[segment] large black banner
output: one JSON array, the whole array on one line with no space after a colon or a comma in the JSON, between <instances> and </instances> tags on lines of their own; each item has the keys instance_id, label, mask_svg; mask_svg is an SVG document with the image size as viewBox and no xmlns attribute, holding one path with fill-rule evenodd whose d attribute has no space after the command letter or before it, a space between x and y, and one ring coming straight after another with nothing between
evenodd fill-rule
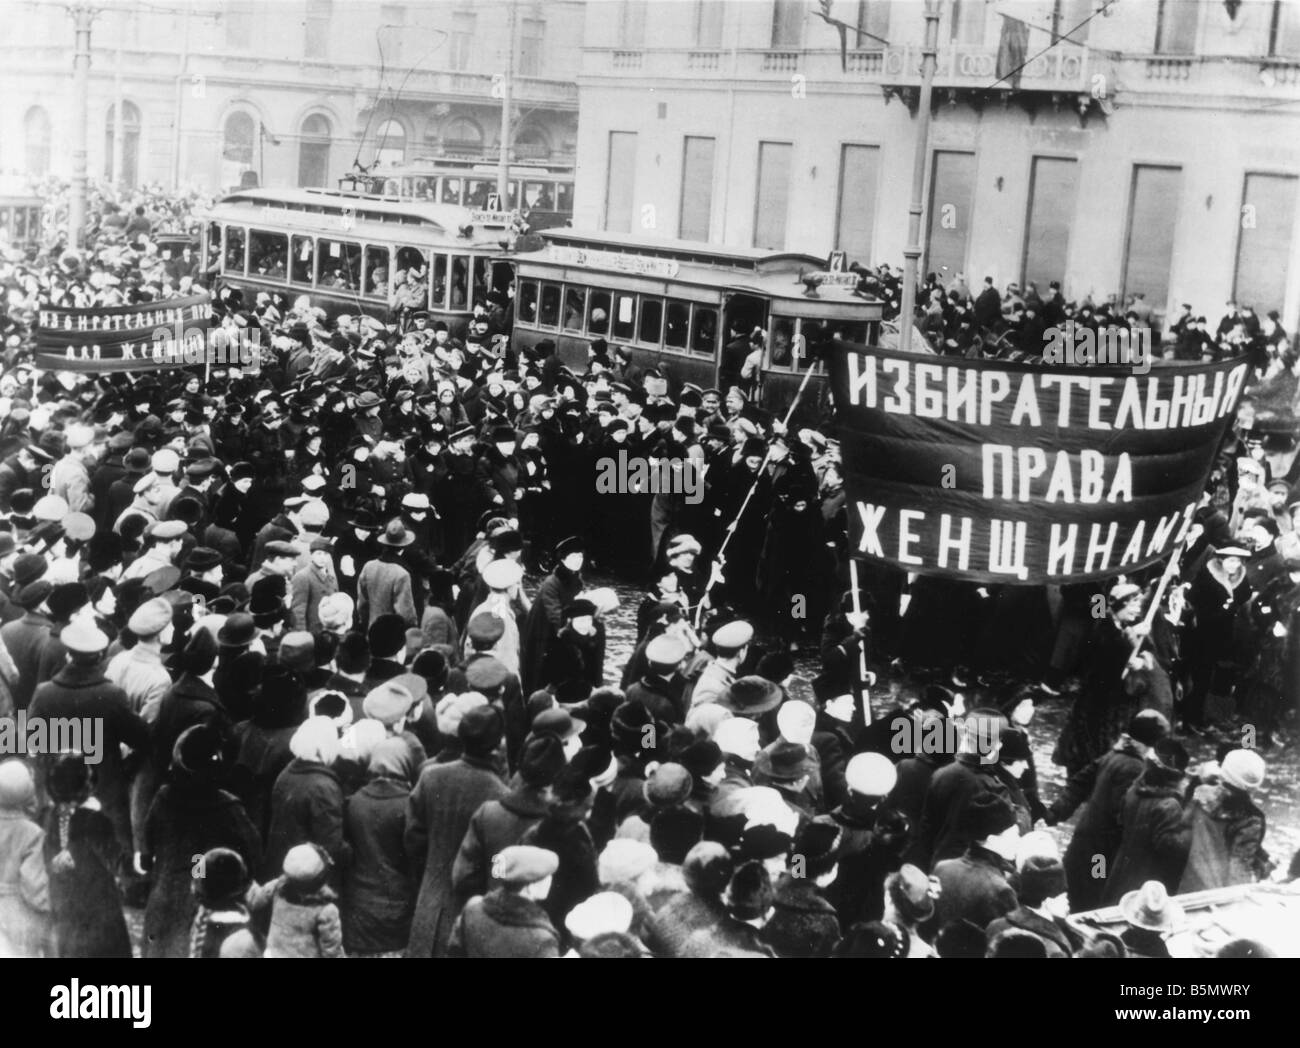
<instances>
[{"instance_id":1,"label":"large black banner","mask_svg":"<svg viewBox=\"0 0 1300 1048\"><path fill-rule=\"evenodd\" d=\"M207 292L128 306L77 309L42 306L38 312L35 334L37 367L50 370L97 372L146 370L206 363L212 356L210 332L212 316L211 302Z\"/></svg>"},{"instance_id":2,"label":"large black banner","mask_svg":"<svg viewBox=\"0 0 1300 1048\"><path fill-rule=\"evenodd\" d=\"M1158 562L1181 538L1190 524L1225 428L1230 426L1249 366L1240 360L1203 365L1154 364L1142 373L1115 366L1044 366L915 355L846 344L831 357L832 381L845 471L851 546L858 556L887 562L905 570L987 582L1036 584L1101 578Z\"/></svg>"}]
</instances>

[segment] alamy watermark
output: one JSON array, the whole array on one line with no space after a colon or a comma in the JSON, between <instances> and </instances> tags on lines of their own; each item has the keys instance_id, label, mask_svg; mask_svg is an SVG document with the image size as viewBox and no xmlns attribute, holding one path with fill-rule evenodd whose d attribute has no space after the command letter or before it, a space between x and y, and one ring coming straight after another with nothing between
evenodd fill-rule
<instances>
[{"instance_id":1,"label":"alamy watermark","mask_svg":"<svg viewBox=\"0 0 1300 1048\"><path fill-rule=\"evenodd\" d=\"M1120 365L1130 367L1134 374L1143 375L1149 373L1154 355L1151 332L1148 327L1093 329L1068 320L1044 333L1045 348L1042 355L1043 363L1053 365Z\"/></svg>"},{"instance_id":2,"label":"alamy watermark","mask_svg":"<svg viewBox=\"0 0 1300 1048\"><path fill-rule=\"evenodd\" d=\"M94 717L78 718L49 718L29 716L25 710L20 710L14 716L0 718L0 759L11 757L50 755L78 751L85 755L85 763L93 765L103 761L103 719Z\"/></svg>"},{"instance_id":3,"label":"alamy watermark","mask_svg":"<svg viewBox=\"0 0 1300 1048\"><path fill-rule=\"evenodd\" d=\"M605 456L597 460L595 486L598 494L642 493L683 495L687 505L699 505L704 499L704 465L692 459L650 459L620 450L616 457Z\"/></svg>"}]
</instances>

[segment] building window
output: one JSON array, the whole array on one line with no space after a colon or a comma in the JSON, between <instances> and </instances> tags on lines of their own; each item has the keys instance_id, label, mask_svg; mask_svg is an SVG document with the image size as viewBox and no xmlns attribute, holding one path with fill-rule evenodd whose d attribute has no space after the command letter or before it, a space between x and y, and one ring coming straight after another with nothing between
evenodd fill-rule
<instances>
[{"instance_id":1,"label":"building window","mask_svg":"<svg viewBox=\"0 0 1300 1048\"><path fill-rule=\"evenodd\" d=\"M984 43L987 12L987 0L954 0L952 12L951 33L952 39L955 43L969 45L979 45Z\"/></svg>"},{"instance_id":2,"label":"building window","mask_svg":"<svg viewBox=\"0 0 1300 1048\"><path fill-rule=\"evenodd\" d=\"M840 175L835 247L846 252L850 260L869 265L871 257L876 196L879 176L880 147L859 145L843 145L841 154Z\"/></svg>"},{"instance_id":3,"label":"building window","mask_svg":"<svg viewBox=\"0 0 1300 1048\"><path fill-rule=\"evenodd\" d=\"M226 48L244 51L251 49L253 20L251 8L244 2L237 1L226 3L222 16L224 27Z\"/></svg>"},{"instance_id":4,"label":"building window","mask_svg":"<svg viewBox=\"0 0 1300 1048\"><path fill-rule=\"evenodd\" d=\"M307 117L302 124L299 151L298 185L308 187L326 187L329 182L331 125L328 118L320 114L314 114Z\"/></svg>"},{"instance_id":5,"label":"building window","mask_svg":"<svg viewBox=\"0 0 1300 1048\"><path fill-rule=\"evenodd\" d=\"M1240 231L1236 265L1234 300L1243 305L1251 305L1258 316L1263 317L1271 310L1282 310L1287 288L1288 264L1295 227L1297 187L1300 178L1294 175L1249 173L1245 176L1242 215L1252 214L1259 217L1253 224L1244 222Z\"/></svg>"},{"instance_id":6,"label":"building window","mask_svg":"<svg viewBox=\"0 0 1300 1048\"><path fill-rule=\"evenodd\" d=\"M857 7L856 28L871 36L860 36L856 38L856 46L861 49L879 49L884 47L883 40L888 38L890 15L890 0L859 0Z\"/></svg>"},{"instance_id":7,"label":"building window","mask_svg":"<svg viewBox=\"0 0 1300 1048\"><path fill-rule=\"evenodd\" d=\"M512 152L515 159L544 159L549 156L550 148L546 134L540 127L530 124L526 124L515 132L512 144Z\"/></svg>"},{"instance_id":8,"label":"building window","mask_svg":"<svg viewBox=\"0 0 1300 1048\"><path fill-rule=\"evenodd\" d=\"M975 156L972 152L936 151L933 157L929 205L927 209L928 226L925 270L937 274L941 283L948 284L959 272L964 272L969 239L974 193Z\"/></svg>"},{"instance_id":9,"label":"building window","mask_svg":"<svg viewBox=\"0 0 1300 1048\"><path fill-rule=\"evenodd\" d=\"M545 23L542 19L522 19L518 71L521 76L539 76L541 72L541 61L544 47Z\"/></svg>"},{"instance_id":10,"label":"building window","mask_svg":"<svg viewBox=\"0 0 1300 1048\"><path fill-rule=\"evenodd\" d=\"M305 22L304 56L309 59L324 59L328 57L328 41L330 24L331 6L330 0L308 0Z\"/></svg>"},{"instance_id":11,"label":"building window","mask_svg":"<svg viewBox=\"0 0 1300 1048\"><path fill-rule=\"evenodd\" d=\"M626 49L639 49L644 46L646 13L646 0L621 0L619 16L619 47Z\"/></svg>"},{"instance_id":12,"label":"building window","mask_svg":"<svg viewBox=\"0 0 1300 1048\"><path fill-rule=\"evenodd\" d=\"M1090 24L1088 20L1094 9L1094 0L1054 0L1052 16L1052 41L1064 41L1081 45L1087 42Z\"/></svg>"},{"instance_id":13,"label":"building window","mask_svg":"<svg viewBox=\"0 0 1300 1048\"><path fill-rule=\"evenodd\" d=\"M1122 295L1125 299L1136 292L1144 292L1147 303L1157 309L1163 308L1167 300L1182 176L1181 168L1134 165L1129 207Z\"/></svg>"},{"instance_id":14,"label":"building window","mask_svg":"<svg viewBox=\"0 0 1300 1048\"><path fill-rule=\"evenodd\" d=\"M687 240L708 241L710 232L711 211L714 171L715 138L710 137L699 137L687 136L684 141L684 148L679 228L679 238Z\"/></svg>"},{"instance_id":15,"label":"building window","mask_svg":"<svg viewBox=\"0 0 1300 1048\"><path fill-rule=\"evenodd\" d=\"M1270 29L1270 56L1285 57L1300 57L1300 5L1291 0L1274 0Z\"/></svg>"},{"instance_id":16,"label":"building window","mask_svg":"<svg viewBox=\"0 0 1300 1048\"><path fill-rule=\"evenodd\" d=\"M397 120L389 119L379 125L375 133L375 161L386 165L404 163L406 158L406 132L404 126Z\"/></svg>"},{"instance_id":17,"label":"building window","mask_svg":"<svg viewBox=\"0 0 1300 1048\"><path fill-rule=\"evenodd\" d=\"M442 142L444 150L451 152L466 153L477 155L481 153L483 148L483 132L475 122L463 116L459 116L449 120L442 133Z\"/></svg>"},{"instance_id":18,"label":"building window","mask_svg":"<svg viewBox=\"0 0 1300 1048\"><path fill-rule=\"evenodd\" d=\"M137 184L138 170L139 142L141 126L141 116L138 107L129 101L123 101L123 129L121 145L121 181L124 186L133 186ZM114 106L110 105L107 113L105 145L105 178L113 180L114 144Z\"/></svg>"},{"instance_id":19,"label":"building window","mask_svg":"<svg viewBox=\"0 0 1300 1048\"><path fill-rule=\"evenodd\" d=\"M473 48L477 16L473 12L455 11L452 17L452 29L450 61L453 70L464 70L468 68Z\"/></svg>"},{"instance_id":20,"label":"building window","mask_svg":"<svg viewBox=\"0 0 1300 1048\"><path fill-rule=\"evenodd\" d=\"M806 6L803 0L774 0L771 40L772 49L796 49L802 46L803 23Z\"/></svg>"},{"instance_id":21,"label":"building window","mask_svg":"<svg viewBox=\"0 0 1300 1048\"><path fill-rule=\"evenodd\" d=\"M609 134L609 159L607 174L605 218L605 230L613 232L631 232L637 145L637 134L633 132L614 132Z\"/></svg>"},{"instance_id":22,"label":"building window","mask_svg":"<svg viewBox=\"0 0 1300 1048\"><path fill-rule=\"evenodd\" d=\"M1077 163L1074 159L1035 157L1032 166L1022 272L1023 283L1034 283L1044 299L1051 281L1063 281L1066 268L1070 228L1073 220L1077 187Z\"/></svg>"},{"instance_id":23,"label":"building window","mask_svg":"<svg viewBox=\"0 0 1300 1048\"><path fill-rule=\"evenodd\" d=\"M230 114L225 121L223 139L222 185L237 186L241 184L244 175L253 169L254 147L257 131L255 119L248 112L239 111Z\"/></svg>"},{"instance_id":24,"label":"building window","mask_svg":"<svg viewBox=\"0 0 1300 1048\"><path fill-rule=\"evenodd\" d=\"M1163 55L1189 55L1194 54L1199 12L1199 0L1159 0L1155 49L1155 53Z\"/></svg>"},{"instance_id":25,"label":"building window","mask_svg":"<svg viewBox=\"0 0 1300 1048\"><path fill-rule=\"evenodd\" d=\"M718 0L695 0L695 42L697 47L705 49L717 49L722 47L723 18L726 7Z\"/></svg>"},{"instance_id":26,"label":"building window","mask_svg":"<svg viewBox=\"0 0 1300 1048\"><path fill-rule=\"evenodd\" d=\"M402 58L406 12L405 6L397 4L385 4L380 7L380 38L384 63L390 67L400 65Z\"/></svg>"},{"instance_id":27,"label":"building window","mask_svg":"<svg viewBox=\"0 0 1300 1048\"><path fill-rule=\"evenodd\" d=\"M34 106L28 110L24 120L24 133L27 174L35 176L43 176L48 173L50 164L51 138L51 130L48 112L42 106Z\"/></svg>"},{"instance_id":28,"label":"building window","mask_svg":"<svg viewBox=\"0 0 1300 1048\"><path fill-rule=\"evenodd\" d=\"M759 147L753 247L781 250L785 247L792 153L793 147L788 143L760 142Z\"/></svg>"}]
</instances>

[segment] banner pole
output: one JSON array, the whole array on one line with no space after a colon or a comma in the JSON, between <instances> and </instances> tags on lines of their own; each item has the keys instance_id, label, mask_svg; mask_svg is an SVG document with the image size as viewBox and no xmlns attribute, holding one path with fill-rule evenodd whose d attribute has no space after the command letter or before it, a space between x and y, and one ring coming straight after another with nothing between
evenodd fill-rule
<instances>
[{"instance_id":1,"label":"banner pole","mask_svg":"<svg viewBox=\"0 0 1300 1048\"><path fill-rule=\"evenodd\" d=\"M1150 630L1163 598L1165 592L1176 571L1190 531L1189 527L1176 547L1170 552L1169 559L1155 592L1142 624L1146 628L1134 644L1130 655L1130 659L1138 654L1150 636Z\"/></svg>"},{"instance_id":2,"label":"banner pole","mask_svg":"<svg viewBox=\"0 0 1300 1048\"><path fill-rule=\"evenodd\" d=\"M727 528L723 541L715 555L709 580L697 608L695 622L696 631L701 627L706 603L715 581L714 576L723 565L723 555L737 527L738 523L750 502L764 471L770 459L771 449L769 445L752 484L735 517ZM786 429L795 410L817 365L817 360L812 360L782 422L782 428Z\"/></svg>"},{"instance_id":3,"label":"banner pole","mask_svg":"<svg viewBox=\"0 0 1300 1048\"><path fill-rule=\"evenodd\" d=\"M864 645L859 644L859 666L857 695L860 699L864 725L870 725L872 720L867 681L868 670ZM855 616L861 614L860 589L858 571L858 564L856 558L850 556L850 570L852 603Z\"/></svg>"}]
</instances>

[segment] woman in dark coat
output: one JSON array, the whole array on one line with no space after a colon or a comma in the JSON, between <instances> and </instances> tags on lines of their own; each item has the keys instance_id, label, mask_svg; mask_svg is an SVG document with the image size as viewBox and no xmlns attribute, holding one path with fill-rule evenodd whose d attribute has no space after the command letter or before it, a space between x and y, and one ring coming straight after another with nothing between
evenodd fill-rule
<instances>
[{"instance_id":1,"label":"woman in dark coat","mask_svg":"<svg viewBox=\"0 0 1300 1048\"><path fill-rule=\"evenodd\" d=\"M1073 705L1053 755L1053 761L1073 775L1105 753L1121 735L1136 709L1136 700L1129 694L1126 680L1142 614L1142 592L1135 584L1122 583L1112 588L1108 598L1108 614L1094 629L1083 664L1086 668L1080 693Z\"/></svg>"},{"instance_id":2,"label":"woman in dark coat","mask_svg":"<svg viewBox=\"0 0 1300 1048\"><path fill-rule=\"evenodd\" d=\"M1182 789L1188 753L1174 740L1168 739L1158 743L1143 772L1124 797L1122 839L1104 886L1101 905L1116 905L1127 892L1139 889L1148 881L1159 880L1170 894L1176 894L1186 864L1190 839L1190 828L1185 820Z\"/></svg>"},{"instance_id":3,"label":"woman in dark coat","mask_svg":"<svg viewBox=\"0 0 1300 1048\"><path fill-rule=\"evenodd\" d=\"M92 773L82 754L62 754L51 763L46 786L52 806L46 818L44 852L49 878L51 913L59 958L132 958L132 950L116 876L123 854L111 820L102 812L92 796L94 785Z\"/></svg>"},{"instance_id":4,"label":"woman in dark coat","mask_svg":"<svg viewBox=\"0 0 1300 1048\"><path fill-rule=\"evenodd\" d=\"M252 719L235 725L234 738L236 771L245 783L242 796L249 814L264 840L269 829L271 794L278 776L293 758L289 742L303 718L307 692L299 678L283 666L274 665L266 668L256 695Z\"/></svg>"},{"instance_id":5,"label":"woman in dark coat","mask_svg":"<svg viewBox=\"0 0 1300 1048\"><path fill-rule=\"evenodd\" d=\"M525 694L538 689L542 663L550 643L564 624L564 608L582 592L584 585L580 574L584 559L582 542L574 537L563 541L557 546L556 555L559 561L554 570L540 585L520 638L521 660L521 681Z\"/></svg>"},{"instance_id":6,"label":"woman in dark coat","mask_svg":"<svg viewBox=\"0 0 1300 1048\"><path fill-rule=\"evenodd\" d=\"M381 741L369 757L369 781L346 801L343 826L352 850L352 864L344 870L341 904L344 949L349 956L402 957L408 945L415 902L415 885L411 858L405 850L404 837L408 796L416 770L409 745L398 735Z\"/></svg>"},{"instance_id":7,"label":"woman in dark coat","mask_svg":"<svg viewBox=\"0 0 1300 1048\"><path fill-rule=\"evenodd\" d=\"M174 746L169 780L159 789L150 807L143 834L142 863L153 875L144 917L144 957L182 958L189 955L191 926L198 905L193 892L194 857L219 846L236 852L251 869L260 860L261 837L236 796L220 788L223 769L221 733L214 727L198 724L184 732Z\"/></svg>"},{"instance_id":8,"label":"woman in dark coat","mask_svg":"<svg viewBox=\"0 0 1300 1048\"><path fill-rule=\"evenodd\" d=\"M560 860L548 894L542 904L555 928L564 930L566 917L574 907L600 890L596 849L585 819L592 805L593 789L585 771L568 764L553 784L548 816L525 833L520 843L552 851ZM568 933L561 931L562 940Z\"/></svg>"},{"instance_id":9,"label":"woman in dark coat","mask_svg":"<svg viewBox=\"0 0 1300 1048\"><path fill-rule=\"evenodd\" d=\"M338 757L339 739L334 721L324 717L313 717L299 726L290 743L293 758L276 780L271 797L271 819L260 881L269 881L281 873L285 856L295 845L311 843L324 849L333 861L335 873L349 864L351 850L343 834L344 797L341 783L332 766Z\"/></svg>"},{"instance_id":10,"label":"woman in dark coat","mask_svg":"<svg viewBox=\"0 0 1300 1048\"><path fill-rule=\"evenodd\" d=\"M1235 686L1239 667L1238 652L1234 634L1234 623L1242 606L1249 600L1252 592L1241 553L1228 547L1215 552L1193 582L1188 594L1188 600L1195 617L1186 639L1187 666L1191 684L1184 712L1184 721L1188 726L1199 729L1216 716L1222 718Z\"/></svg>"},{"instance_id":11,"label":"woman in dark coat","mask_svg":"<svg viewBox=\"0 0 1300 1048\"><path fill-rule=\"evenodd\" d=\"M563 611L566 623L549 642L539 670L537 687L554 687L570 682L584 682L593 688L601 686L603 636L594 619L595 608L588 600L575 600Z\"/></svg>"}]
</instances>

